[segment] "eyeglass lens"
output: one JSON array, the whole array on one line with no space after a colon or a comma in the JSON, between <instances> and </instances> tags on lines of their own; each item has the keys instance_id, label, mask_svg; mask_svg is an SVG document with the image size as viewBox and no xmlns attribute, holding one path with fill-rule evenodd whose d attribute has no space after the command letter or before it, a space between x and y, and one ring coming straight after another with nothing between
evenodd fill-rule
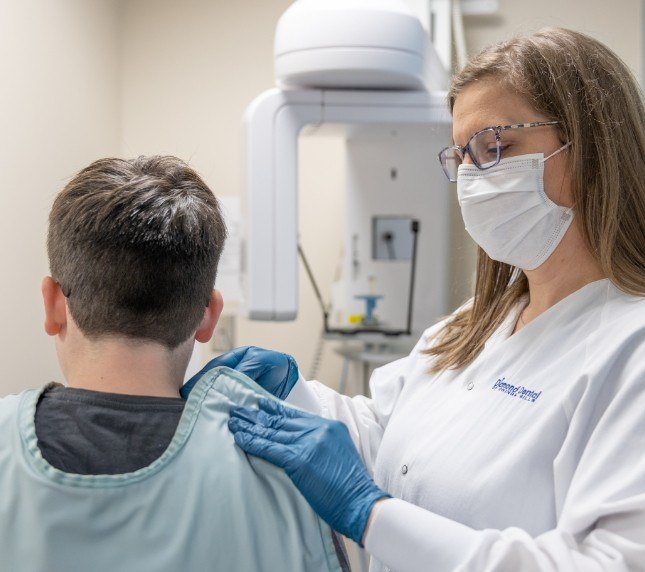
<instances>
[{"instance_id":1,"label":"eyeglass lens","mask_svg":"<svg viewBox=\"0 0 645 572\"><path fill-rule=\"evenodd\" d=\"M490 128L482 131L474 135L468 142L467 147L471 158L475 165L481 169L489 168L498 163L501 156L501 150L498 144L495 129ZM456 182L457 178L458 168L463 162L464 156L460 149L455 147L450 147L443 150L440 156L440 161L444 171L448 177L452 182Z\"/></svg>"},{"instance_id":2,"label":"eyeglass lens","mask_svg":"<svg viewBox=\"0 0 645 572\"><path fill-rule=\"evenodd\" d=\"M463 157L461 151L453 147L450 147L443 150L440 155L440 160L443 170L451 182L456 182L457 178L458 167L463 163Z\"/></svg>"},{"instance_id":3,"label":"eyeglass lens","mask_svg":"<svg viewBox=\"0 0 645 572\"><path fill-rule=\"evenodd\" d=\"M469 142L469 148L472 160L481 169L489 168L498 162L500 151L497 141L495 130L491 129L487 129L476 134Z\"/></svg>"}]
</instances>

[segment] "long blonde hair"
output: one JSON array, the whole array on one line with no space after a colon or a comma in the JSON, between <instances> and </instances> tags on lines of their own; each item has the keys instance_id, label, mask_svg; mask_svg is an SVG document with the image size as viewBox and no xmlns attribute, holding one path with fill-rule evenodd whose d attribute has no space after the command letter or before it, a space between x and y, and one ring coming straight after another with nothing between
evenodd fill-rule
<instances>
[{"instance_id":1,"label":"long blonde hair","mask_svg":"<svg viewBox=\"0 0 645 572\"><path fill-rule=\"evenodd\" d=\"M645 113L642 93L633 75L620 58L600 42L579 32L558 28L547 28L527 37L518 37L486 48L471 60L453 79L448 98L451 111L460 92L476 80L494 78L526 99L536 111L560 122L561 139L572 143L570 150L571 179L575 213L585 241L607 277L622 291L645 296ZM516 303L528 292L528 280L520 269L493 260L479 248L476 284L473 304L455 314L438 333L426 353L434 357L432 371L461 368L473 360Z\"/></svg>"}]
</instances>

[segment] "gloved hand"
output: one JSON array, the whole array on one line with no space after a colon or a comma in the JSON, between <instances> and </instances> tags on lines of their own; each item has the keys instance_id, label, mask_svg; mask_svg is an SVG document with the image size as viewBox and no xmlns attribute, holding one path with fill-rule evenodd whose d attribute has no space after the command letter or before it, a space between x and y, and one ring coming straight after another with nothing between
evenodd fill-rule
<instances>
[{"instance_id":1,"label":"gloved hand","mask_svg":"<svg viewBox=\"0 0 645 572\"><path fill-rule=\"evenodd\" d=\"M319 516L325 520L332 528L362 545L362 538L372 508L376 501L389 495L378 488L369 475L351 439L347 428L343 423L326 419L290 408L272 400L259 399L259 409L232 406L228 424L237 445L246 452L262 458L283 469Z\"/></svg>"},{"instance_id":2,"label":"gloved hand","mask_svg":"<svg viewBox=\"0 0 645 572\"><path fill-rule=\"evenodd\" d=\"M211 360L195 375L188 380L180 390L181 397L186 399L197 381L208 371L219 366L225 366L243 373L252 379L264 389L279 399L285 399L297 381L299 376L297 364L292 356L282 353L253 346L243 346L226 353Z\"/></svg>"}]
</instances>

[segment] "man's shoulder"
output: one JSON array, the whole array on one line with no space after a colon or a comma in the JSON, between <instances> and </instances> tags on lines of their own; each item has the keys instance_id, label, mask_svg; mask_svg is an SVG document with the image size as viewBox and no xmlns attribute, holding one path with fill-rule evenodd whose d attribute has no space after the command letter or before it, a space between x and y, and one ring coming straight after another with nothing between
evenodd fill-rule
<instances>
[{"instance_id":1,"label":"man's shoulder","mask_svg":"<svg viewBox=\"0 0 645 572\"><path fill-rule=\"evenodd\" d=\"M0 413L5 412L9 412L17 410L20 404L25 397L36 392L41 392L43 388L33 388L27 389L15 394L11 394L1 397L0 398Z\"/></svg>"},{"instance_id":2,"label":"man's shoulder","mask_svg":"<svg viewBox=\"0 0 645 572\"><path fill-rule=\"evenodd\" d=\"M13 431L18 431L21 408L24 408L26 403L30 398L33 402L42 389L26 389L19 393L0 397L0 433L4 436L0 441L0 448L4 449L11 446L12 441L9 437Z\"/></svg>"}]
</instances>

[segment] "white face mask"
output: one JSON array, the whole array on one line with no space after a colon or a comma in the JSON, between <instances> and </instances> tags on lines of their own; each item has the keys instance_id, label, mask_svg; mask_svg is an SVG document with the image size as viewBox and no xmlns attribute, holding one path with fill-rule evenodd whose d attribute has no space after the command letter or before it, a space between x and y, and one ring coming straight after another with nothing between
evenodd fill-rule
<instances>
[{"instance_id":1,"label":"white face mask","mask_svg":"<svg viewBox=\"0 0 645 572\"><path fill-rule=\"evenodd\" d=\"M462 164L458 169L457 191L465 227L471 236L492 259L518 267L524 270L532 270L540 266L550 256L562 239L573 219L572 209L557 205L545 195L543 182L544 162L570 145L569 142L545 159L543 153L523 155L500 160L499 164L487 170L481 170L471 164Z\"/></svg>"}]
</instances>

